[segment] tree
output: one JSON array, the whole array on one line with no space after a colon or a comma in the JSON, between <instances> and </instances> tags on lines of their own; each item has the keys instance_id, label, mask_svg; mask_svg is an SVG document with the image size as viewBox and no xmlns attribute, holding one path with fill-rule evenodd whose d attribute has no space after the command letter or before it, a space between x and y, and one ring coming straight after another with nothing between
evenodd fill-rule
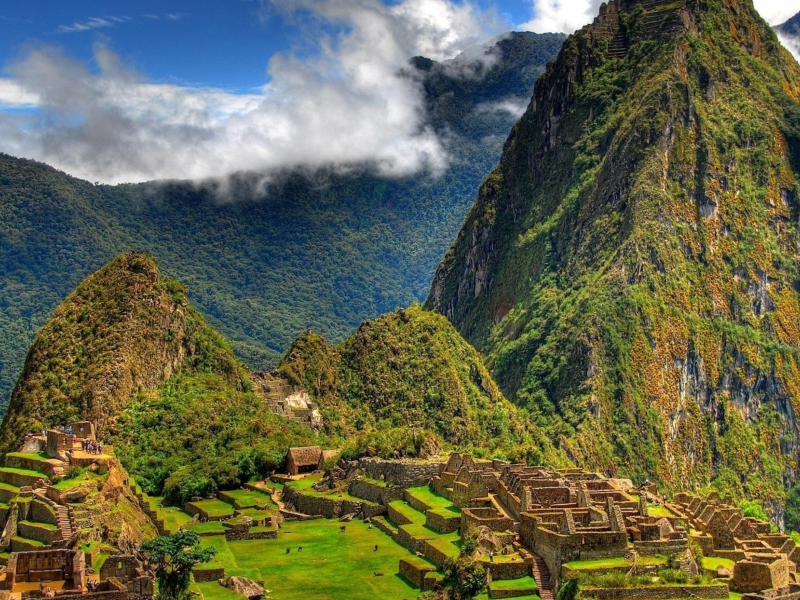
<instances>
[{"instance_id":1,"label":"tree","mask_svg":"<svg viewBox=\"0 0 800 600\"><path fill-rule=\"evenodd\" d=\"M179 532L166 536L159 536L152 540L142 544L140 549L149 564L155 571L158 584L158 597L167 600L178 600L184 597L190 582L191 568L198 564L208 562L216 555L216 550L212 548L200 548L199 536L194 532Z\"/></svg>"},{"instance_id":2,"label":"tree","mask_svg":"<svg viewBox=\"0 0 800 600\"><path fill-rule=\"evenodd\" d=\"M785 526L788 531L800 531L800 485L795 485L787 495L785 511Z\"/></svg>"}]
</instances>

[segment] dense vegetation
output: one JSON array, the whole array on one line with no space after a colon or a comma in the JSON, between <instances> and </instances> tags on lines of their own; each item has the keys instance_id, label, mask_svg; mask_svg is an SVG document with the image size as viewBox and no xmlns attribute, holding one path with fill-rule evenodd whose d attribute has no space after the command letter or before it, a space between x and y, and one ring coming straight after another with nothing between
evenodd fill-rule
<instances>
[{"instance_id":1,"label":"dense vegetation","mask_svg":"<svg viewBox=\"0 0 800 600\"><path fill-rule=\"evenodd\" d=\"M532 425L525 411L517 409L504 398L477 353L442 316L411 306L363 323L356 333L334 348L320 335L308 332L299 338L287 352L279 368L281 375L306 387L319 404L329 433L345 437L364 430L388 432L403 428L406 436L414 436L413 429L418 428L420 437L425 430L435 432L447 443L464 448L473 448L478 455L492 454L537 463L544 461L555 465L564 460L543 435Z\"/></svg>"},{"instance_id":2,"label":"dense vegetation","mask_svg":"<svg viewBox=\"0 0 800 600\"><path fill-rule=\"evenodd\" d=\"M164 271L189 285L192 301L230 341L238 357L257 370L276 365L282 353L300 333L311 326L337 342L354 330L361 321L424 297L437 261L461 224L477 184L493 166L516 115L492 107L492 103L529 97L536 78L558 51L563 35L515 34L492 47L493 67L471 67L472 55L444 65L427 62L424 69L409 68L409 76L419 78L427 93L430 123L447 141L452 166L438 178L428 174L397 180L378 178L365 166L354 166L346 173L272 173L265 184L257 173L234 176L223 199L213 183L198 185L182 182L98 187L37 163L0 155L0 346L0 410L21 371L24 357L34 335L60 301L88 275L120 253L138 249L155 257ZM464 68L473 74L464 79Z\"/></svg>"},{"instance_id":3,"label":"dense vegetation","mask_svg":"<svg viewBox=\"0 0 800 600\"><path fill-rule=\"evenodd\" d=\"M797 216L800 212L797 174L800 162L800 69L748 1L710 0L702 5L686 4L680 17L649 20L641 6L623 14L617 25L626 37L627 54L617 59L607 56L608 40L599 27L588 27L569 38L555 64L538 82L531 107L511 133L500 166L487 178L456 242L441 263L428 304L448 316L482 353L501 388L580 464L610 472L620 471L636 478L655 475L672 488L706 485L711 479L726 492L765 500L780 521L786 484L792 482L800 447L795 416L800 398L800 308ZM683 2L663 6L677 11ZM673 29L658 30L661 21Z\"/></svg>"}]
</instances>

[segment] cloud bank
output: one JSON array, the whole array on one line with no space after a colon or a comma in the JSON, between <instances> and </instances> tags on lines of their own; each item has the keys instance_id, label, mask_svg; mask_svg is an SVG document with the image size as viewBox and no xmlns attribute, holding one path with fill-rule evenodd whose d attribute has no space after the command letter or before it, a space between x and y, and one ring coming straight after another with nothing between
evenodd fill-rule
<instances>
[{"instance_id":1,"label":"cloud bank","mask_svg":"<svg viewBox=\"0 0 800 600\"><path fill-rule=\"evenodd\" d=\"M540 33L551 32L558 32L571 33L591 22L599 12L599 7L604 0L529 0L531 6L532 18L519 28ZM755 7L766 21L774 26L784 22L800 11L800 0L754 0Z\"/></svg>"},{"instance_id":2,"label":"cloud bank","mask_svg":"<svg viewBox=\"0 0 800 600\"><path fill-rule=\"evenodd\" d=\"M273 0L271 7L289 17L295 15L305 37L316 41L309 58L283 52L270 58L267 68L270 81L255 93L242 95L219 90L151 83L126 65L104 44L95 45L96 73L52 47L35 48L6 69L7 77L0 79L0 103L7 109L0 114L0 150L10 154L35 158L87 180L114 183L176 178L202 179L244 170L264 171L296 166L317 167L368 162L385 175L406 175L426 168L441 169L447 160L436 134L422 126L422 101L416 82L400 73L411 55L424 55L437 60L450 58L463 48L482 42L503 29L497 19L470 4L441 0L405 0L388 6L379 0ZM32 110L8 111L8 107L36 107Z\"/></svg>"}]
</instances>

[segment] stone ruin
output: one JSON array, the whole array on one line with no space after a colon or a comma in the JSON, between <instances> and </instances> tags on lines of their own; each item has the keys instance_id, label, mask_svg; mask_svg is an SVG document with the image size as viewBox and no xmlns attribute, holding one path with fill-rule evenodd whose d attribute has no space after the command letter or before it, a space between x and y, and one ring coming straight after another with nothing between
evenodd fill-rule
<instances>
[{"instance_id":1,"label":"stone ruin","mask_svg":"<svg viewBox=\"0 0 800 600\"><path fill-rule=\"evenodd\" d=\"M86 584L85 569L85 554L82 550L60 549L20 552L11 553L6 566L6 589L13 592L18 584L31 583L61 581L65 582L67 589L85 589Z\"/></svg>"},{"instance_id":2,"label":"stone ruin","mask_svg":"<svg viewBox=\"0 0 800 600\"><path fill-rule=\"evenodd\" d=\"M125 586L132 595L140 597L153 595L153 578L134 555L115 554L108 557L99 571L100 582L113 579Z\"/></svg>"},{"instance_id":3,"label":"stone ruin","mask_svg":"<svg viewBox=\"0 0 800 600\"><path fill-rule=\"evenodd\" d=\"M316 431L321 431L323 424L323 418L317 406L311 399L307 391L302 387L293 384L277 373L254 373L253 380L256 394L261 397L273 413L289 420L305 423Z\"/></svg>"}]
</instances>

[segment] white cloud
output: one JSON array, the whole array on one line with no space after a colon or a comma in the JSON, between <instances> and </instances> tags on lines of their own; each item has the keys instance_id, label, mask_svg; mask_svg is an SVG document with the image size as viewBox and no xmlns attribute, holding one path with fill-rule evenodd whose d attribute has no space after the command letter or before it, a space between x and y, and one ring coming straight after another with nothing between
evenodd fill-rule
<instances>
[{"instance_id":1,"label":"white cloud","mask_svg":"<svg viewBox=\"0 0 800 600\"><path fill-rule=\"evenodd\" d=\"M41 99L38 94L28 91L16 82L12 80L0 78L0 107L20 108L35 107L41 104Z\"/></svg>"},{"instance_id":2,"label":"white cloud","mask_svg":"<svg viewBox=\"0 0 800 600\"><path fill-rule=\"evenodd\" d=\"M368 162L385 175L410 174L424 168L440 169L447 161L437 135L422 126L422 103L417 83L400 73L411 56L420 54L441 60L498 33L492 15L450 0L406 0L387 6L380 0L275 0L274 5L288 15L300 13L297 23L317 45L309 59L286 53L275 55L268 63L270 82L257 93L242 96L221 90L148 83L142 75L126 67L113 52L99 44L94 51L98 74L53 48L37 48L7 69L10 79L0 80L0 99L18 102L35 99L41 114L0 114L0 151L35 158L80 177L112 183L167 178L208 178L243 170L263 171L301 165L314 167Z\"/></svg>"},{"instance_id":3,"label":"white cloud","mask_svg":"<svg viewBox=\"0 0 800 600\"><path fill-rule=\"evenodd\" d=\"M770 24L775 26L783 23L793 16L800 12L800 0L754 0L754 5L764 19Z\"/></svg>"},{"instance_id":4,"label":"white cloud","mask_svg":"<svg viewBox=\"0 0 800 600\"><path fill-rule=\"evenodd\" d=\"M57 30L62 33L82 32L101 28L114 27L115 24L124 23L131 20L128 16L107 16L105 17L90 17L86 22L76 22L71 25L61 25Z\"/></svg>"},{"instance_id":5,"label":"white cloud","mask_svg":"<svg viewBox=\"0 0 800 600\"><path fill-rule=\"evenodd\" d=\"M555 32L572 33L592 21L599 12L599 7L603 0L536 0L532 4L532 18L519 29L533 31L538 33Z\"/></svg>"},{"instance_id":6,"label":"white cloud","mask_svg":"<svg viewBox=\"0 0 800 600\"><path fill-rule=\"evenodd\" d=\"M800 37L796 36L788 36L779 34L779 38L782 43L793 55L798 62L800 62Z\"/></svg>"},{"instance_id":7,"label":"white cloud","mask_svg":"<svg viewBox=\"0 0 800 600\"><path fill-rule=\"evenodd\" d=\"M520 29L533 31L541 33L548 32L558 32L571 33L592 22L594 18L599 12L599 7L603 0L534 0L530 2L532 9L531 20L519 26ZM800 0L754 0L755 6L762 16L773 26L782 23L800 11Z\"/></svg>"}]
</instances>

